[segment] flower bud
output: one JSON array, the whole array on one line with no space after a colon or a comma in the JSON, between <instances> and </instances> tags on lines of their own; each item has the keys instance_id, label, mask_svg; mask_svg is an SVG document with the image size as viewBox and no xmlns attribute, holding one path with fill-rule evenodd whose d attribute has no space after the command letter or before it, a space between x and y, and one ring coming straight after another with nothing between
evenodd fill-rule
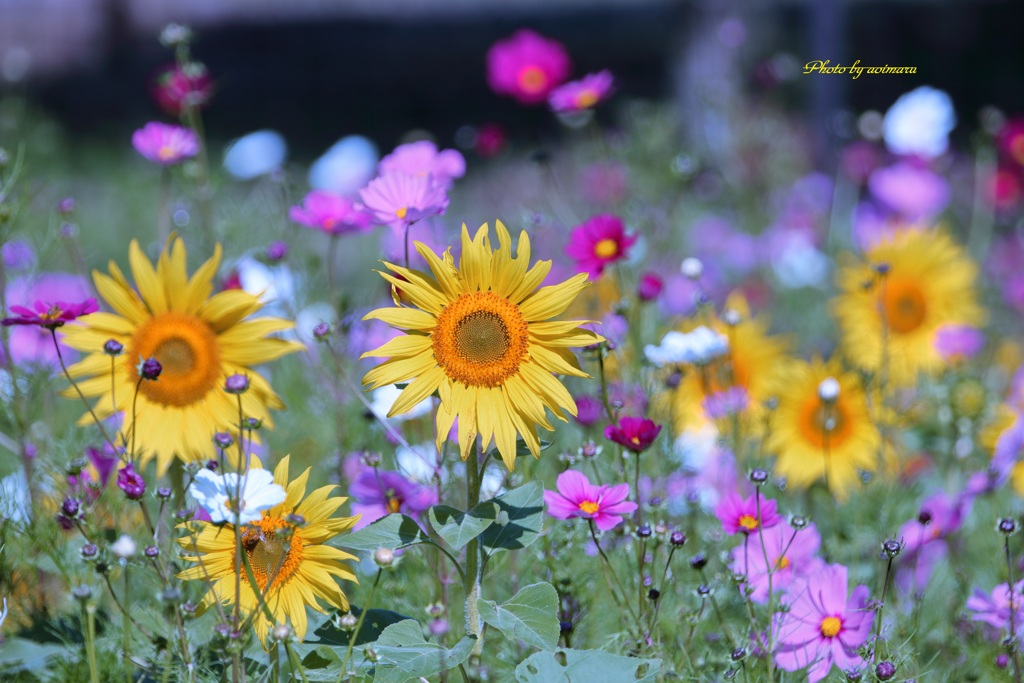
<instances>
[{"instance_id":1,"label":"flower bud","mask_svg":"<svg viewBox=\"0 0 1024 683\"><path fill-rule=\"evenodd\" d=\"M703 263L698 259L693 257L689 257L684 259L681 265L680 270L683 275L689 279L696 280L702 276L703 272Z\"/></svg>"},{"instance_id":2,"label":"flower bud","mask_svg":"<svg viewBox=\"0 0 1024 683\"><path fill-rule=\"evenodd\" d=\"M893 678L896 673L896 669L894 665L891 661L886 660L879 663L875 668L876 677L881 681L887 681Z\"/></svg>"},{"instance_id":3,"label":"flower bud","mask_svg":"<svg viewBox=\"0 0 1024 683\"><path fill-rule=\"evenodd\" d=\"M172 492L171 488L167 487L159 487L156 491L156 497L161 500L168 500L172 497Z\"/></svg>"},{"instance_id":4,"label":"flower bud","mask_svg":"<svg viewBox=\"0 0 1024 683\"><path fill-rule=\"evenodd\" d=\"M78 500L72 498L68 498L63 501L61 508L63 515L70 519L73 519L77 517L80 509Z\"/></svg>"},{"instance_id":5,"label":"flower bud","mask_svg":"<svg viewBox=\"0 0 1024 683\"><path fill-rule=\"evenodd\" d=\"M358 622L357 618L353 613L349 613L342 616L339 621L339 626L343 631L350 632L354 630Z\"/></svg>"},{"instance_id":6,"label":"flower bud","mask_svg":"<svg viewBox=\"0 0 1024 683\"><path fill-rule=\"evenodd\" d=\"M272 637L278 641L283 641L289 638L291 634L290 627L286 624L277 624L272 631Z\"/></svg>"},{"instance_id":7,"label":"flower bud","mask_svg":"<svg viewBox=\"0 0 1024 683\"><path fill-rule=\"evenodd\" d=\"M647 598L652 601L657 601L660 597L660 591L655 588L651 588L648 592Z\"/></svg>"},{"instance_id":8,"label":"flower bud","mask_svg":"<svg viewBox=\"0 0 1024 683\"><path fill-rule=\"evenodd\" d=\"M681 531L672 531L670 538L670 543L675 547L682 547L686 542L687 538L685 533Z\"/></svg>"},{"instance_id":9,"label":"flower bud","mask_svg":"<svg viewBox=\"0 0 1024 683\"><path fill-rule=\"evenodd\" d=\"M286 258L288 251L288 244L283 241L276 241L267 246L267 258L272 262L278 262Z\"/></svg>"},{"instance_id":10,"label":"flower bud","mask_svg":"<svg viewBox=\"0 0 1024 683\"><path fill-rule=\"evenodd\" d=\"M154 559L158 557L160 553L160 549L156 546L150 545L145 548L144 554L147 558Z\"/></svg>"},{"instance_id":11,"label":"flower bud","mask_svg":"<svg viewBox=\"0 0 1024 683\"><path fill-rule=\"evenodd\" d=\"M97 546L91 543L86 543L80 550L81 557L86 560L91 560L96 558L98 554L99 550Z\"/></svg>"},{"instance_id":12,"label":"flower bud","mask_svg":"<svg viewBox=\"0 0 1024 683\"><path fill-rule=\"evenodd\" d=\"M697 587L697 592L698 596L702 597L707 597L711 591L710 587L706 584L702 584Z\"/></svg>"},{"instance_id":13,"label":"flower bud","mask_svg":"<svg viewBox=\"0 0 1024 683\"><path fill-rule=\"evenodd\" d=\"M323 322L316 325L313 329L313 335L315 340L319 342L325 342L331 331L331 327L327 322Z\"/></svg>"},{"instance_id":14,"label":"flower bud","mask_svg":"<svg viewBox=\"0 0 1024 683\"><path fill-rule=\"evenodd\" d=\"M900 553L902 549L902 544L894 539L888 539L881 545L886 556L890 559L896 558Z\"/></svg>"},{"instance_id":15,"label":"flower bud","mask_svg":"<svg viewBox=\"0 0 1024 683\"><path fill-rule=\"evenodd\" d=\"M159 41L164 47L173 48L190 42L192 38L192 32L189 27L173 22L166 25L161 31L159 37Z\"/></svg>"},{"instance_id":16,"label":"flower bud","mask_svg":"<svg viewBox=\"0 0 1024 683\"><path fill-rule=\"evenodd\" d=\"M92 589L86 585L77 585L71 591L74 598L82 602L89 600L92 596Z\"/></svg>"},{"instance_id":17,"label":"flower bud","mask_svg":"<svg viewBox=\"0 0 1024 683\"><path fill-rule=\"evenodd\" d=\"M637 537L644 539L651 537L652 533L652 530L650 526L646 524L643 524L636 529L636 533Z\"/></svg>"},{"instance_id":18,"label":"flower bud","mask_svg":"<svg viewBox=\"0 0 1024 683\"><path fill-rule=\"evenodd\" d=\"M794 515L792 518L790 523L792 527L797 530L801 530L808 526L809 521L806 516L800 515Z\"/></svg>"},{"instance_id":19,"label":"flower bud","mask_svg":"<svg viewBox=\"0 0 1024 683\"><path fill-rule=\"evenodd\" d=\"M818 387L818 394L819 398L822 402L830 404L835 402L838 398L840 394L840 384L834 377L827 377L821 381Z\"/></svg>"},{"instance_id":20,"label":"flower bud","mask_svg":"<svg viewBox=\"0 0 1024 683\"><path fill-rule=\"evenodd\" d=\"M390 567L394 563L395 557L393 551L387 548L378 548L374 554L374 561L379 567L384 568Z\"/></svg>"},{"instance_id":21,"label":"flower bud","mask_svg":"<svg viewBox=\"0 0 1024 683\"><path fill-rule=\"evenodd\" d=\"M745 658L747 654L746 648L740 647L732 650L731 657L732 661L739 661Z\"/></svg>"},{"instance_id":22,"label":"flower bud","mask_svg":"<svg viewBox=\"0 0 1024 683\"><path fill-rule=\"evenodd\" d=\"M1016 530L1016 524L1014 519L1008 517L1000 519L997 525L997 530L1001 533L1008 536L1014 534Z\"/></svg>"},{"instance_id":23,"label":"flower bud","mask_svg":"<svg viewBox=\"0 0 1024 683\"><path fill-rule=\"evenodd\" d=\"M243 394L249 389L250 383L249 377L238 373L231 375L225 380L224 389L227 393L237 395Z\"/></svg>"},{"instance_id":24,"label":"flower bud","mask_svg":"<svg viewBox=\"0 0 1024 683\"><path fill-rule=\"evenodd\" d=\"M691 558L690 563L691 567L697 571L701 571L706 565L708 561L706 557L703 553L698 553Z\"/></svg>"},{"instance_id":25,"label":"flower bud","mask_svg":"<svg viewBox=\"0 0 1024 683\"><path fill-rule=\"evenodd\" d=\"M157 380L162 372L162 366L160 362L154 358L150 357L140 363L137 369L141 378L143 379L152 381Z\"/></svg>"},{"instance_id":26,"label":"flower bud","mask_svg":"<svg viewBox=\"0 0 1024 683\"><path fill-rule=\"evenodd\" d=\"M253 417L246 417L243 421L243 427L251 431L255 431L260 429L262 425L262 419Z\"/></svg>"},{"instance_id":27,"label":"flower bud","mask_svg":"<svg viewBox=\"0 0 1024 683\"><path fill-rule=\"evenodd\" d=\"M769 473L763 469L758 468L751 471L749 477L751 482L756 486L760 486L768 482L769 477Z\"/></svg>"},{"instance_id":28,"label":"flower bud","mask_svg":"<svg viewBox=\"0 0 1024 683\"><path fill-rule=\"evenodd\" d=\"M234 444L234 438L229 432L217 432L213 438L213 442L216 447L221 450L226 450Z\"/></svg>"},{"instance_id":29,"label":"flower bud","mask_svg":"<svg viewBox=\"0 0 1024 683\"><path fill-rule=\"evenodd\" d=\"M848 683L859 683L862 679L862 673L858 668L854 667L849 669L844 672Z\"/></svg>"},{"instance_id":30,"label":"flower bud","mask_svg":"<svg viewBox=\"0 0 1024 683\"><path fill-rule=\"evenodd\" d=\"M73 197L65 197L59 201L56 207L57 211L62 214L65 215L72 213L75 209L76 203Z\"/></svg>"},{"instance_id":31,"label":"flower bud","mask_svg":"<svg viewBox=\"0 0 1024 683\"><path fill-rule=\"evenodd\" d=\"M71 460L65 468L66 475L70 477L76 477L83 471L88 464L88 461L84 458L79 457Z\"/></svg>"},{"instance_id":32,"label":"flower bud","mask_svg":"<svg viewBox=\"0 0 1024 683\"><path fill-rule=\"evenodd\" d=\"M118 470L117 481L117 486L125 493L126 497L132 500L138 500L142 498L146 489L146 483L142 475L135 471L133 465L130 463Z\"/></svg>"},{"instance_id":33,"label":"flower bud","mask_svg":"<svg viewBox=\"0 0 1024 683\"><path fill-rule=\"evenodd\" d=\"M123 345L115 339L108 339L103 346L103 351L107 356L116 357L121 355L124 349Z\"/></svg>"}]
</instances>

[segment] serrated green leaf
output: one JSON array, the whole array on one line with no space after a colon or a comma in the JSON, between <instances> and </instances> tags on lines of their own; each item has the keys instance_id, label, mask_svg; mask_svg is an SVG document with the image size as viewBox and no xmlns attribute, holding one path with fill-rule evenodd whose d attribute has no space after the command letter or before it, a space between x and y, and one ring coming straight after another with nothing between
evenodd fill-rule
<instances>
[{"instance_id":1,"label":"serrated green leaf","mask_svg":"<svg viewBox=\"0 0 1024 683\"><path fill-rule=\"evenodd\" d=\"M498 512L498 505L492 501L488 501L479 505L469 512L462 511L445 505L439 505L431 507L428 513L428 518L432 527L453 549L458 550L463 547L493 524Z\"/></svg>"},{"instance_id":2,"label":"serrated green leaf","mask_svg":"<svg viewBox=\"0 0 1024 683\"><path fill-rule=\"evenodd\" d=\"M481 542L489 551L521 549L535 541L542 527L543 519L543 489L533 481L491 500L499 506L499 512L496 521L481 534Z\"/></svg>"},{"instance_id":3,"label":"serrated green leaf","mask_svg":"<svg viewBox=\"0 0 1024 683\"><path fill-rule=\"evenodd\" d=\"M469 656L476 641L473 637L464 637L453 648L448 649L436 643L428 642L424 639L420 625L415 620L405 620L386 628L374 646L378 658L374 678L375 683L405 683L421 677L428 677L453 668L464 662Z\"/></svg>"},{"instance_id":4,"label":"serrated green leaf","mask_svg":"<svg viewBox=\"0 0 1024 683\"><path fill-rule=\"evenodd\" d=\"M413 519L405 515L396 513L388 515L353 533L336 538L329 545L360 551L374 551L381 548L395 549L429 541L428 537Z\"/></svg>"},{"instance_id":5,"label":"serrated green leaf","mask_svg":"<svg viewBox=\"0 0 1024 683\"><path fill-rule=\"evenodd\" d=\"M661 667L661 660L619 656L599 650L583 650L564 649L553 652L538 652L520 663L515 670L516 683L611 683L653 683L657 680Z\"/></svg>"},{"instance_id":6,"label":"serrated green leaf","mask_svg":"<svg viewBox=\"0 0 1024 683\"><path fill-rule=\"evenodd\" d=\"M482 620L500 631L509 639L522 641L531 646L552 651L557 645L560 629L557 613L558 607L558 593L551 584L541 582L524 587L507 601L499 605L494 601L478 600L478 610Z\"/></svg>"},{"instance_id":7,"label":"serrated green leaf","mask_svg":"<svg viewBox=\"0 0 1024 683\"><path fill-rule=\"evenodd\" d=\"M413 618L393 611L380 609L369 609L354 642L356 646L367 644L376 641L385 628L393 624ZM313 635L320 642L327 645L347 646L352 632L342 630L336 623L336 618L341 613L333 612L322 619L321 623L314 628ZM362 608L352 605L350 613L358 618L362 612Z\"/></svg>"}]
</instances>

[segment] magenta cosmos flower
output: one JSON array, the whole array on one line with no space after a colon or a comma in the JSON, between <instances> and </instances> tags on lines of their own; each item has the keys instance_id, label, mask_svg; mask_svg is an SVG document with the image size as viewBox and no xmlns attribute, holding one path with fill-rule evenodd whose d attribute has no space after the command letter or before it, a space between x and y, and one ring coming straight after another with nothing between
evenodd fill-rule
<instances>
[{"instance_id":1,"label":"magenta cosmos flower","mask_svg":"<svg viewBox=\"0 0 1024 683\"><path fill-rule=\"evenodd\" d=\"M352 506L353 514L362 514L354 529L358 530L389 514L400 513L416 518L438 502L436 492L429 487L410 481L397 472L365 468L350 488L350 494L353 498Z\"/></svg>"},{"instance_id":2,"label":"magenta cosmos flower","mask_svg":"<svg viewBox=\"0 0 1024 683\"><path fill-rule=\"evenodd\" d=\"M462 177L465 173L465 159L461 153L453 149L439 150L432 141L418 141L399 146L390 154L380 160L379 169L381 173L397 171L416 176L432 176L436 182L446 189L450 188L454 179Z\"/></svg>"},{"instance_id":3,"label":"magenta cosmos flower","mask_svg":"<svg viewBox=\"0 0 1024 683\"><path fill-rule=\"evenodd\" d=\"M591 279L598 279L607 265L623 259L627 256L627 251L637 240L637 235L626 235L622 220L614 215L598 215L573 229L570 236L570 242L564 252L573 259L579 272L587 272Z\"/></svg>"},{"instance_id":4,"label":"magenta cosmos flower","mask_svg":"<svg viewBox=\"0 0 1024 683\"><path fill-rule=\"evenodd\" d=\"M149 122L141 129L135 131L132 137L132 145L145 159L164 166L173 165L198 154L200 147L199 139L195 132L188 128L157 122Z\"/></svg>"},{"instance_id":5,"label":"magenta cosmos flower","mask_svg":"<svg viewBox=\"0 0 1024 683\"><path fill-rule=\"evenodd\" d=\"M611 530L623 521L622 516L633 513L637 508L637 504L625 500L629 493L629 484L621 484L613 486L603 485L592 485L584 474L573 470L568 470L559 475L556 483L557 491L544 490L544 499L550 515L555 518L563 520L581 518L592 520L601 531Z\"/></svg>"},{"instance_id":6,"label":"magenta cosmos flower","mask_svg":"<svg viewBox=\"0 0 1024 683\"><path fill-rule=\"evenodd\" d=\"M367 187L360 190L360 196L365 206L375 221L382 225L403 228L429 216L443 214L448 206L449 200L443 186L435 181L431 175L412 175L398 171L389 171L372 180Z\"/></svg>"},{"instance_id":7,"label":"magenta cosmos flower","mask_svg":"<svg viewBox=\"0 0 1024 683\"><path fill-rule=\"evenodd\" d=\"M799 586L794 588L789 612L775 614L778 648L775 654L776 663L781 668L792 672L807 668L808 683L816 683L826 677L834 665L843 669L858 668L864 663L856 650L869 639L874 612L867 607L869 591L865 585L857 586L847 599L848 587L847 568L838 564L824 566Z\"/></svg>"},{"instance_id":8,"label":"magenta cosmos flower","mask_svg":"<svg viewBox=\"0 0 1024 683\"><path fill-rule=\"evenodd\" d=\"M202 108L210 101L213 91L213 81L206 67L200 63L192 62L183 66L171 65L161 70L154 80L152 94L158 105L171 115L177 117L188 107Z\"/></svg>"},{"instance_id":9,"label":"magenta cosmos flower","mask_svg":"<svg viewBox=\"0 0 1024 683\"><path fill-rule=\"evenodd\" d=\"M787 593L794 583L816 572L824 563L817 555L822 540L813 523L798 531L782 524L764 530L762 534L753 534L747 537L749 541L733 549L730 555L730 568L734 573L746 576L748 585L753 588L751 599L758 603L766 603L768 599L768 566L772 567L772 587L775 594ZM768 559L769 564L765 564L765 554ZM762 550L762 536L764 545Z\"/></svg>"},{"instance_id":10,"label":"magenta cosmos flower","mask_svg":"<svg viewBox=\"0 0 1024 683\"><path fill-rule=\"evenodd\" d=\"M545 102L553 89L565 82L571 70L571 61L562 43L544 37L529 29L521 29L508 38L497 42L489 49L487 56L487 72L488 82L494 93L513 97L522 104L533 105Z\"/></svg>"},{"instance_id":11,"label":"magenta cosmos flower","mask_svg":"<svg viewBox=\"0 0 1024 683\"><path fill-rule=\"evenodd\" d=\"M1009 584L1005 583L996 586L990 595L979 589L975 589L974 593L966 602L966 609L972 613L971 620L980 621L1002 631L1008 631L1011 617ZM1015 631L1018 637L1024 636L1024 631L1021 627L1024 622L1024 580L1014 583L1013 616Z\"/></svg>"},{"instance_id":12,"label":"magenta cosmos flower","mask_svg":"<svg viewBox=\"0 0 1024 683\"><path fill-rule=\"evenodd\" d=\"M605 430L605 437L636 453L640 453L648 449L653 443L663 427L648 419L628 416L620 418L617 425L608 425Z\"/></svg>"},{"instance_id":13,"label":"magenta cosmos flower","mask_svg":"<svg viewBox=\"0 0 1024 683\"><path fill-rule=\"evenodd\" d=\"M570 82L556 88L550 93L549 104L555 113L573 113L588 110L608 98L613 88L613 78L610 71L605 70L594 74L589 74L577 81Z\"/></svg>"},{"instance_id":14,"label":"magenta cosmos flower","mask_svg":"<svg viewBox=\"0 0 1024 683\"><path fill-rule=\"evenodd\" d=\"M73 321L79 317L98 311L97 302L92 297L83 302L71 303L60 301L49 303L41 301L36 301L31 308L15 305L10 307L11 312L17 316L2 319L3 326L16 326L33 325L53 330L62 326L67 322Z\"/></svg>"},{"instance_id":15,"label":"magenta cosmos flower","mask_svg":"<svg viewBox=\"0 0 1024 683\"><path fill-rule=\"evenodd\" d=\"M781 518L777 513L777 504L775 500L762 497L760 509L760 521L758 517L757 502L754 495L744 500L738 493L733 493L720 501L715 510L715 514L721 522L725 533L732 535L737 533L750 534L757 532L759 526L763 529L771 528L780 522Z\"/></svg>"},{"instance_id":16,"label":"magenta cosmos flower","mask_svg":"<svg viewBox=\"0 0 1024 683\"><path fill-rule=\"evenodd\" d=\"M289 216L292 221L333 235L367 230L371 225L371 217L351 200L335 193L322 190L313 190L304 197L300 206L290 207Z\"/></svg>"}]
</instances>

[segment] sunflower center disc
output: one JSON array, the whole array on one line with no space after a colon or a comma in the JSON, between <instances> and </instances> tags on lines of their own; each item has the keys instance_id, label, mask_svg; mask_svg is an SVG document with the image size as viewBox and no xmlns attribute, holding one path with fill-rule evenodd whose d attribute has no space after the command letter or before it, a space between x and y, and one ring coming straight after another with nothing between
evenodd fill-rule
<instances>
[{"instance_id":1,"label":"sunflower center disc","mask_svg":"<svg viewBox=\"0 0 1024 683\"><path fill-rule=\"evenodd\" d=\"M125 361L133 383L138 381L137 365L140 359L155 358L162 365L162 373L156 381L143 381L139 387L139 392L152 402L167 406L182 407L191 405L203 399L209 391L215 388L224 373L221 366L219 345L213 332L205 322L193 316L169 311L155 316L139 327L129 346Z\"/></svg>"},{"instance_id":2,"label":"sunflower center disc","mask_svg":"<svg viewBox=\"0 0 1024 683\"><path fill-rule=\"evenodd\" d=\"M259 589L264 591L271 578L273 586L280 586L295 570L301 561L303 541L297 530L292 530L288 546L285 545L285 538L278 532L287 525L283 520L272 518L264 518L247 526L242 537L242 543Z\"/></svg>"},{"instance_id":3,"label":"sunflower center disc","mask_svg":"<svg viewBox=\"0 0 1024 683\"><path fill-rule=\"evenodd\" d=\"M894 280L886 283L882 301L882 308L886 323L891 330L897 333L904 334L914 331L923 324L927 311L927 303L923 294L917 286Z\"/></svg>"},{"instance_id":4,"label":"sunflower center disc","mask_svg":"<svg viewBox=\"0 0 1024 683\"><path fill-rule=\"evenodd\" d=\"M446 306L439 316L432 338L432 346L435 358L450 379L471 386L496 387L518 372L519 364L525 359L529 345L528 328L519 308L507 299L489 291L463 294Z\"/></svg>"},{"instance_id":5,"label":"sunflower center disc","mask_svg":"<svg viewBox=\"0 0 1024 683\"><path fill-rule=\"evenodd\" d=\"M509 332L499 315L489 312L481 311L470 314L457 323L454 336L459 355L467 361L475 363L492 363L501 359L509 349L510 343Z\"/></svg>"},{"instance_id":6,"label":"sunflower center disc","mask_svg":"<svg viewBox=\"0 0 1024 683\"><path fill-rule=\"evenodd\" d=\"M164 370L176 374L186 373L192 370L195 364L195 356L191 347L186 340L178 338L171 338L162 343L153 354L161 363Z\"/></svg>"}]
</instances>

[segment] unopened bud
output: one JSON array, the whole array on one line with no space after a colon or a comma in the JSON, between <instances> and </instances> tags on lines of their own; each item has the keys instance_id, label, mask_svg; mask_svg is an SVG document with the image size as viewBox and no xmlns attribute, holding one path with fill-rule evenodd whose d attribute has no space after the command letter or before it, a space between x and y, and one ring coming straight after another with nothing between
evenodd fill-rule
<instances>
[{"instance_id":1,"label":"unopened bud","mask_svg":"<svg viewBox=\"0 0 1024 683\"><path fill-rule=\"evenodd\" d=\"M821 401L828 403L833 403L838 399L840 392L840 386L838 381L832 377L827 377L821 381L818 387L818 395Z\"/></svg>"},{"instance_id":2,"label":"unopened bud","mask_svg":"<svg viewBox=\"0 0 1024 683\"><path fill-rule=\"evenodd\" d=\"M684 258L680 268L682 274L686 277L692 280L697 280L703 275L703 263L698 259L693 257Z\"/></svg>"},{"instance_id":3,"label":"unopened bud","mask_svg":"<svg viewBox=\"0 0 1024 683\"><path fill-rule=\"evenodd\" d=\"M374 561L378 566L383 568L390 567L394 562L395 557L393 551L387 548L378 548L374 554Z\"/></svg>"}]
</instances>

